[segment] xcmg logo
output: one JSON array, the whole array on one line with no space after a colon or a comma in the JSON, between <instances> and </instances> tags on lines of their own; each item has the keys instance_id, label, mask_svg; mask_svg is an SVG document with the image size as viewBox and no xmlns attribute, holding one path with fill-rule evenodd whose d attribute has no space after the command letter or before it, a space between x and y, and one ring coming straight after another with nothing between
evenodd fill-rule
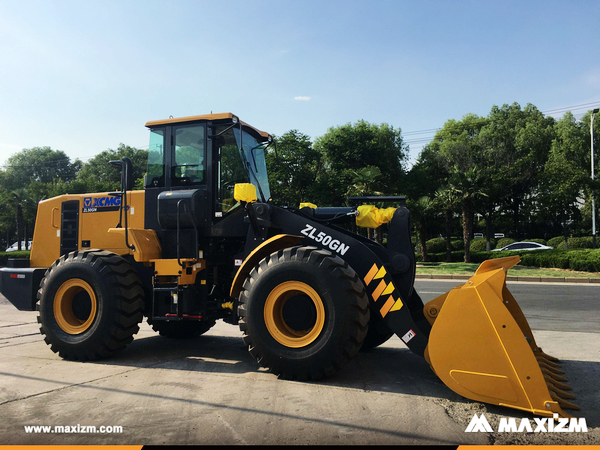
<instances>
[{"instance_id":1,"label":"xcmg logo","mask_svg":"<svg viewBox=\"0 0 600 450\"><path fill-rule=\"evenodd\" d=\"M86 197L84 199L83 206L87 208L92 207L98 207L121 206L121 198L116 196L107 196L105 197L96 197L98 198Z\"/></svg>"},{"instance_id":2,"label":"xcmg logo","mask_svg":"<svg viewBox=\"0 0 600 450\"><path fill-rule=\"evenodd\" d=\"M103 197L84 197L83 202L83 213L88 213L108 211L118 211L121 204L121 198L117 196L105 196Z\"/></svg>"}]
</instances>

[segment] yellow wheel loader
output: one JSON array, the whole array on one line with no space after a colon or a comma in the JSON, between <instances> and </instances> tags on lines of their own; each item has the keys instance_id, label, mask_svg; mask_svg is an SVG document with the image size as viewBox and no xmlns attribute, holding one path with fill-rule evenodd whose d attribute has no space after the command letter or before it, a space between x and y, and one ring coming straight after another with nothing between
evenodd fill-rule
<instances>
[{"instance_id":1,"label":"yellow wheel loader","mask_svg":"<svg viewBox=\"0 0 600 450\"><path fill-rule=\"evenodd\" d=\"M522 311L506 287L506 271L519 261L517 257L485 261L469 281L424 305L414 288L416 263L410 237L410 216L401 197L354 197L352 207L319 208L309 204L300 208L276 206L271 200L264 153L272 143L272 137L226 113L148 122L150 141L145 190L133 191L131 160L111 161L121 172L121 191L63 196L43 201L39 204L30 260L12 260L0 272L0 291L20 310L39 310L40 331L48 345L64 359L91 360L112 356L131 342L144 316L155 331L169 338L191 338L206 332L220 319L239 326L250 353L260 365L285 379L318 380L339 370L362 348L377 347L395 333L411 351L423 357L447 387L469 399L510 407L549 417L556 413L564 418L563 408L575 408L558 362L539 349ZM374 227L390 222L386 248L349 230L354 220L360 226ZM396 208L377 209L368 202L396 202Z\"/></svg>"}]
</instances>

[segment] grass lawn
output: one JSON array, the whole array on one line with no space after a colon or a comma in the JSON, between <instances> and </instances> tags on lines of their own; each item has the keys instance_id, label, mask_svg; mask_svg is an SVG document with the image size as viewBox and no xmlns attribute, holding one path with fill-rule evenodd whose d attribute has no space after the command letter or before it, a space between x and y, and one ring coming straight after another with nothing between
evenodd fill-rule
<instances>
[{"instance_id":1,"label":"grass lawn","mask_svg":"<svg viewBox=\"0 0 600 450\"><path fill-rule=\"evenodd\" d=\"M549 268L543 268L529 267L517 265L508 270L508 276L554 277L571 277L594 278L600 278L600 273L579 272L568 270ZM474 263L417 263L416 274L434 274L457 275L473 275L480 264Z\"/></svg>"}]
</instances>

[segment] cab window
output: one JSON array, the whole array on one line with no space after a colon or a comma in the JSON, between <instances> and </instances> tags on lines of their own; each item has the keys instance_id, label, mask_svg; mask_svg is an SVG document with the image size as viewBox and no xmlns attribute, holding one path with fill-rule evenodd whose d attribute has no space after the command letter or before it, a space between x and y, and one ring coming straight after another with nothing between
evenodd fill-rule
<instances>
[{"instance_id":1,"label":"cab window","mask_svg":"<svg viewBox=\"0 0 600 450\"><path fill-rule=\"evenodd\" d=\"M228 127L215 127L215 134L218 134L213 140L214 151L217 155L218 165L217 194L216 211L226 213L232 210L240 204L234 200L234 187L236 183L249 183L247 172L242 159L233 129L228 130L219 135L219 133Z\"/></svg>"},{"instance_id":2,"label":"cab window","mask_svg":"<svg viewBox=\"0 0 600 450\"><path fill-rule=\"evenodd\" d=\"M150 133L150 140L148 156L148 161L146 181L146 187L164 187L165 183L164 170L164 129L160 128L158 129L152 129Z\"/></svg>"},{"instance_id":3,"label":"cab window","mask_svg":"<svg viewBox=\"0 0 600 450\"><path fill-rule=\"evenodd\" d=\"M172 180L172 186L178 186L197 185L205 183L205 124L196 124L194 125L183 125L174 127L173 131L174 143L173 151Z\"/></svg>"}]
</instances>

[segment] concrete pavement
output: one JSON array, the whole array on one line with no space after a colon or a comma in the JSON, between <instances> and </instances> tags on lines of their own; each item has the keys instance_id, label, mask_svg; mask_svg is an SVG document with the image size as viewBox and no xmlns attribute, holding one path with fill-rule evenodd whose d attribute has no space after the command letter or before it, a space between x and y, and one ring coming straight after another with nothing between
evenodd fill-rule
<instances>
[{"instance_id":1,"label":"concrete pavement","mask_svg":"<svg viewBox=\"0 0 600 450\"><path fill-rule=\"evenodd\" d=\"M530 443L600 443L598 428L582 436L541 434L529 436L500 433L464 433L474 413L485 413L492 423L498 416L523 417L518 411L468 401L453 393L440 382L423 359L412 354L396 336L374 351L362 353L337 375L319 383L304 383L280 380L260 368L244 348L238 328L220 322L206 335L192 341L178 341L161 338L144 323L133 343L117 357L101 362L76 363L63 360L49 350L38 331L35 312L20 312L0 298L0 444L341 444L470 444L509 443L528 438ZM546 351L567 359L565 366L582 410L577 416L586 418L590 427L599 427L598 390L594 388L600 364L600 340L597 334L543 331L536 336ZM32 434L24 432L24 425L55 425L72 426L76 425L123 426L123 432L118 434Z\"/></svg>"}]
</instances>

